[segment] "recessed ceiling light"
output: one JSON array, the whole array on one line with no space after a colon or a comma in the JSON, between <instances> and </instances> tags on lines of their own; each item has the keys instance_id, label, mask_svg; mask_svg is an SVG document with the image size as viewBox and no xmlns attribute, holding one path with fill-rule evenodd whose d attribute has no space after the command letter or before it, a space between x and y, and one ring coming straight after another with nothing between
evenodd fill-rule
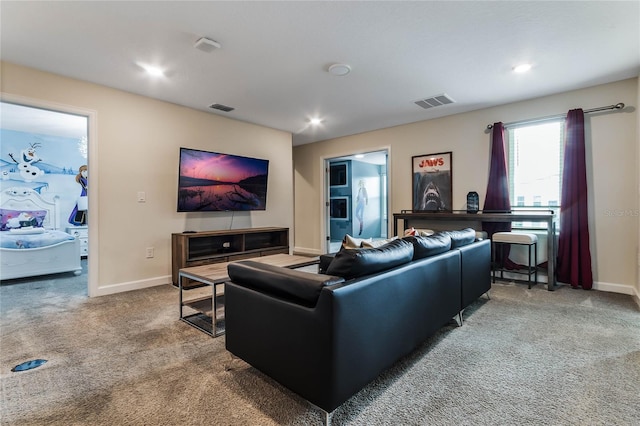
<instances>
[{"instance_id":1,"label":"recessed ceiling light","mask_svg":"<svg viewBox=\"0 0 640 426\"><path fill-rule=\"evenodd\" d=\"M328 68L328 72L333 75L338 76L343 76L349 74L351 70L351 66L344 64L333 64Z\"/></svg>"},{"instance_id":2,"label":"recessed ceiling light","mask_svg":"<svg viewBox=\"0 0 640 426\"><path fill-rule=\"evenodd\" d=\"M528 63L523 63L513 67L513 71L517 73L523 73L529 71L532 67L532 65Z\"/></svg>"},{"instance_id":3,"label":"recessed ceiling light","mask_svg":"<svg viewBox=\"0 0 640 426\"><path fill-rule=\"evenodd\" d=\"M163 77L164 75L164 70L158 67L150 65L144 64L139 63L138 65L143 68L146 72L152 76L157 77Z\"/></svg>"},{"instance_id":4,"label":"recessed ceiling light","mask_svg":"<svg viewBox=\"0 0 640 426\"><path fill-rule=\"evenodd\" d=\"M316 126L320 124L321 124L322 120L319 118L311 118L309 121L310 124Z\"/></svg>"}]
</instances>

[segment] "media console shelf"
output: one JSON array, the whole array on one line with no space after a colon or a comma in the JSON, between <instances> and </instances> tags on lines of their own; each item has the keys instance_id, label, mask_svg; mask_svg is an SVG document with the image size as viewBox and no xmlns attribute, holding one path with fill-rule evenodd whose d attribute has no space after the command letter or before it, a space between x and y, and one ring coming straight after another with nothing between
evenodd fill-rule
<instances>
[{"instance_id":1,"label":"media console shelf","mask_svg":"<svg viewBox=\"0 0 640 426\"><path fill-rule=\"evenodd\" d=\"M250 258L282 253L289 254L289 228L266 227L259 228L224 230L187 233L172 233L172 281L174 286L178 286L179 270L183 268ZM190 282L183 282L184 289L198 284Z\"/></svg>"}]
</instances>

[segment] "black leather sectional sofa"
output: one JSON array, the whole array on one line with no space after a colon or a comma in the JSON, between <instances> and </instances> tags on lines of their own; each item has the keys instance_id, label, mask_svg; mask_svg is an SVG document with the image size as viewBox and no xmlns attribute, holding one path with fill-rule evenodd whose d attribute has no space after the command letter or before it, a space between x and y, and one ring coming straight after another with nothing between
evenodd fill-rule
<instances>
[{"instance_id":1,"label":"black leather sectional sofa","mask_svg":"<svg viewBox=\"0 0 640 426\"><path fill-rule=\"evenodd\" d=\"M453 318L461 315L462 310L490 288L490 240L475 241L475 230L439 232L429 237L407 237L395 240L378 248L340 250L334 258L324 257L319 274L281 268L250 261L237 262L229 265L230 283L225 284L226 349L328 413L335 409L402 357L408 354Z\"/></svg>"}]
</instances>

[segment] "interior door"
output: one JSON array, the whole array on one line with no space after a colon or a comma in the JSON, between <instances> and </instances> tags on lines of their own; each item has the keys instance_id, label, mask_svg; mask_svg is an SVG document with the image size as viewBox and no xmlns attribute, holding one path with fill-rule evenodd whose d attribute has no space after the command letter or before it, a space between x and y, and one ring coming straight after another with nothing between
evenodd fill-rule
<instances>
[{"instance_id":1,"label":"interior door","mask_svg":"<svg viewBox=\"0 0 640 426\"><path fill-rule=\"evenodd\" d=\"M349 235L355 238L375 240L387 237L388 224L387 157L387 151L379 151L362 154L356 154L326 160L327 186L326 196L327 216L326 252L331 253L337 252L345 235Z\"/></svg>"}]
</instances>

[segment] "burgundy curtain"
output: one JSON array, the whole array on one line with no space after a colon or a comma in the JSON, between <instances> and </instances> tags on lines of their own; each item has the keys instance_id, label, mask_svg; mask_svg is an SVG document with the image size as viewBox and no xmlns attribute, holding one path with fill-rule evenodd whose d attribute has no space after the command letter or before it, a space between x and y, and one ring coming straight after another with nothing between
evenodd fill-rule
<instances>
[{"instance_id":1,"label":"burgundy curtain","mask_svg":"<svg viewBox=\"0 0 640 426\"><path fill-rule=\"evenodd\" d=\"M565 146L560 217L560 230L557 261L557 281L570 284L574 288L592 289L593 281L589 243L585 151L584 114L582 108L568 111L565 130Z\"/></svg>"},{"instance_id":2,"label":"burgundy curtain","mask_svg":"<svg viewBox=\"0 0 640 426\"><path fill-rule=\"evenodd\" d=\"M489 176L483 209L483 212L510 212L511 208L508 182L507 163L505 150L504 127L502 122L493 123L492 134L490 164ZM490 239L495 232L506 232L511 231L511 223L482 222L482 228L487 233ZM504 266L509 269L516 269L520 266L509 260L509 246L505 246L503 252L504 262ZM498 263L503 259L496 259Z\"/></svg>"},{"instance_id":3,"label":"burgundy curtain","mask_svg":"<svg viewBox=\"0 0 640 426\"><path fill-rule=\"evenodd\" d=\"M511 209L508 180L504 135L504 127L502 122L493 123L489 176L483 209L484 212L509 212ZM482 229L487 232L489 239L496 232L500 232L511 231L511 223L499 223L483 222Z\"/></svg>"}]
</instances>

